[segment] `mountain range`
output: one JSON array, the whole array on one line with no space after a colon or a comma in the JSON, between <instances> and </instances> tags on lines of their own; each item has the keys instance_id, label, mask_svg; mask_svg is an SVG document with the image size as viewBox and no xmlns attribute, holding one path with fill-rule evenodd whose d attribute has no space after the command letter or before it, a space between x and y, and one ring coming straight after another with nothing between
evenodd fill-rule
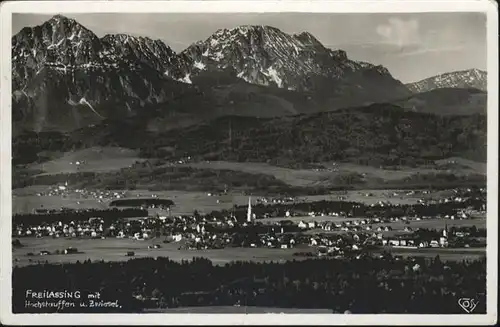
<instances>
[{"instance_id":1,"label":"mountain range","mask_svg":"<svg viewBox=\"0 0 500 327\"><path fill-rule=\"evenodd\" d=\"M405 84L409 90L415 93L428 92L440 88L472 88L487 92L487 72L476 69L459 71L437 75L417 82Z\"/></svg>"},{"instance_id":2,"label":"mountain range","mask_svg":"<svg viewBox=\"0 0 500 327\"><path fill-rule=\"evenodd\" d=\"M425 93L438 87L449 86L453 88L450 92L470 93L476 98L486 94L473 90L456 88L475 86L458 82L462 76L469 76L472 82L474 74L443 78L406 85L395 79L385 67L349 59L345 51L328 49L309 32L290 35L270 26L241 26L231 29L220 29L205 40L196 42L180 53L176 53L162 41L120 34L106 35L101 38L74 20L60 15L56 15L41 25L33 27L26 27L12 37L12 89L14 130L55 131L69 131L100 123L105 120L133 119L149 130L161 130L191 125L226 115L235 115L257 117L274 117L327 111L386 102L397 103L409 110L428 112L437 105L433 94L433 102L427 106ZM466 108L473 107L471 112L485 112L485 108L468 98ZM413 94L418 89L426 89L424 93Z\"/></svg>"}]
</instances>

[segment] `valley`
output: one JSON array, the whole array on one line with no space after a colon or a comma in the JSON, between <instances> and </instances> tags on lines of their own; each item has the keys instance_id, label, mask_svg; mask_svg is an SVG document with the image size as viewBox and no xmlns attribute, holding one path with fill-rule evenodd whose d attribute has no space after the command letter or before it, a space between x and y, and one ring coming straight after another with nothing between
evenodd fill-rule
<instances>
[{"instance_id":1,"label":"valley","mask_svg":"<svg viewBox=\"0 0 500 327\"><path fill-rule=\"evenodd\" d=\"M39 280L54 288L66 285L102 292L125 303L123 312L184 312L186 307L228 312L240 306L251 311L326 309L339 313L351 309L366 313L456 313L461 311L450 294L484 294L486 281L487 208L487 72L477 69L459 70L404 84L382 65L358 60L343 50L323 43L310 32L293 33L263 24L219 28L177 52L160 39L121 33L109 34L95 33L72 18L57 14L37 26L26 26L12 36L12 257L15 312L28 312L23 296L27 287L36 288ZM387 297L387 305L372 298Z\"/></svg>"}]
</instances>

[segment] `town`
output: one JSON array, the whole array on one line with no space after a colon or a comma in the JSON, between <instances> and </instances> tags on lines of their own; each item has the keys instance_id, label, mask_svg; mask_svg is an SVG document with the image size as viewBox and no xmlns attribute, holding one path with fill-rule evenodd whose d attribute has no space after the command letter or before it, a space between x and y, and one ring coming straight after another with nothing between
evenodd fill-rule
<instances>
[{"instance_id":1,"label":"town","mask_svg":"<svg viewBox=\"0 0 500 327\"><path fill-rule=\"evenodd\" d=\"M332 256L338 258L345 256L359 256L389 248L414 250L430 248L464 249L469 248L484 249L486 237L485 214L485 189L480 188L454 189L454 195L446 198L419 201L413 205L391 204L388 200L369 205L341 200L329 201L304 202L291 197L271 198L258 197L253 201L249 196L247 206L237 205L230 209L201 214L195 210L191 215L171 215L173 201L153 196L149 198L127 198L125 193L73 190L78 193L109 201L110 208L103 210L90 209L84 210L64 208L57 210L34 210L34 214L14 215L12 236L18 250L23 240L33 238L66 239L67 246L52 253L45 249L38 249L38 255L72 254L79 253L70 240L101 239L148 241L143 247L151 249L161 249L163 244L178 244L177 249L198 250L240 248L296 249L293 256ZM54 196L62 196L71 191L67 184L56 187L48 193ZM129 201L123 204L123 209L118 209L116 201ZM124 251L125 256L135 256L134 251ZM29 251L26 256L34 256L35 252ZM155 214L149 214L150 209L155 209ZM15 261L20 262L19 256L15 255ZM85 253L81 253L82 259L86 259Z\"/></svg>"}]
</instances>

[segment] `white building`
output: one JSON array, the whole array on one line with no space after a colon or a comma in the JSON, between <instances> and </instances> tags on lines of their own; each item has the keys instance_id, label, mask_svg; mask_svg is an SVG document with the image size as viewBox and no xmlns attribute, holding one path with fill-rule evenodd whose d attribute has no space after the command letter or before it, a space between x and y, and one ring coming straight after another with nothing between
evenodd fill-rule
<instances>
[{"instance_id":1,"label":"white building","mask_svg":"<svg viewBox=\"0 0 500 327\"><path fill-rule=\"evenodd\" d=\"M251 198L250 196L248 201L247 218L247 222L249 222L249 223L253 221L252 211L251 202Z\"/></svg>"}]
</instances>

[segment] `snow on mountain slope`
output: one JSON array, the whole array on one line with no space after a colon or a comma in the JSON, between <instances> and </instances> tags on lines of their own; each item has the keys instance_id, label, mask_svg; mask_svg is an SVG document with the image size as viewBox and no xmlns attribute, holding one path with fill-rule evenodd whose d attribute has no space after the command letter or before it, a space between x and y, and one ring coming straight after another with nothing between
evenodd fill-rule
<instances>
[{"instance_id":1,"label":"snow on mountain slope","mask_svg":"<svg viewBox=\"0 0 500 327\"><path fill-rule=\"evenodd\" d=\"M66 125L70 128L81 127L80 119L73 120L75 109L77 113L83 108L92 113L90 121L112 117L135 115L138 109L162 103L190 91L185 85L165 77L162 72L176 54L161 41L155 41L148 38L137 38L124 35L107 35L101 39L74 20L60 15L56 15L39 26L24 28L12 38L13 109L18 111L12 116L16 119L30 121L35 129L42 130L51 126L57 128ZM85 99L85 106L80 103L81 98Z\"/></svg>"},{"instance_id":2,"label":"snow on mountain slope","mask_svg":"<svg viewBox=\"0 0 500 327\"><path fill-rule=\"evenodd\" d=\"M425 92L440 88L475 88L483 91L487 91L487 72L476 69L469 69L471 70L456 71L435 76L413 83L405 84L413 93Z\"/></svg>"},{"instance_id":3,"label":"snow on mountain slope","mask_svg":"<svg viewBox=\"0 0 500 327\"><path fill-rule=\"evenodd\" d=\"M16 122L29 122L30 128L41 130L48 128L76 128L112 117L118 118L140 115L148 118L148 113L168 119L174 110L183 116L196 115L208 116L230 114L263 115L273 116L294 113L332 110L344 107L387 101L411 95L408 89L400 82L394 79L385 67L350 60L345 51L327 49L312 34L305 32L291 36L271 26L241 26L231 29L221 29L204 41L197 42L178 54L161 41L121 34L107 35L101 38L74 20L60 15L56 15L39 26L24 28L12 38L13 90L13 116ZM225 93L217 86L221 84L239 84ZM264 88L251 88L248 83Z\"/></svg>"},{"instance_id":4,"label":"snow on mountain slope","mask_svg":"<svg viewBox=\"0 0 500 327\"><path fill-rule=\"evenodd\" d=\"M186 75L193 76L205 70L223 70L230 69L235 71L238 77L250 83L293 90L306 91L317 91L318 87L316 79L321 78L323 82L328 84L329 92L346 78L357 72L375 69L386 84L398 93L404 94L407 90L400 82L393 79L385 68L349 60L345 51L327 49L314 36L307 32L294 35L287 34L276 28L268 26L245 25L230 29L220 29L204 41L200 41L192 45L179 55L176 63L167 70L166 75L179 80L185 79ZM372 78L377 79L373 74Z\"/></svg>"}]
</instances>

